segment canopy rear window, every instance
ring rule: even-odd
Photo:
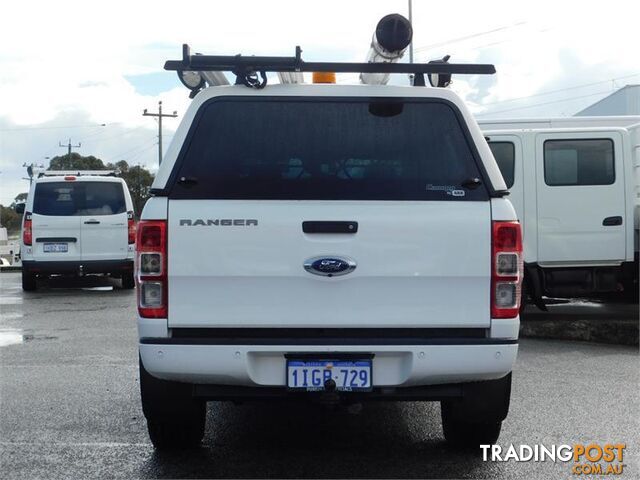
[[[460,121],[451,106],[441,101],[403,101],[396,99],[281,99],[217,99],[206,104],[196,118],[184,149],[176,164],[170,196],[175,199],[288,199],[313,200],[487,200],[488,196],[485,186],[469,190],[461,185],[466,181],[481,176]]]
[[[64,182],[44,182],[36,184],[35,191],[33,213],[54,216],[78,216],[87,215],[94,216],[119,214],[126,211],[126,204],[122,184],[113,182],[80,182],[66,181]]]

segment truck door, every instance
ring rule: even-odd
[[[488,144],[497,162],[510,193],[509,198],[515,209],[521,223],[524,223],[524,196],[523,173],[522,143],[519,137],[515,135],[500,135],[490,134]]]
[[[618,132],[583,132],[569,133],[539,134],[536,139],[536,176],[538,224],[538,262],[542,265],[573,265],[614,264],[625,260],[625,222],[630,220],[625,217],[624,176],[622,138]]]

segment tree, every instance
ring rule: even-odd
[[[51,159],[48,170],[115,170],[117,176],[124,179],[128,186],[133,201],[135,214],[139,215],[146,201],[151,196],[149,192],[154,179],[154,175],[142,166],[130,166],[125,160],[121,160],[115,163],[109,163],[105,164],[101,159],[93,156],[83,156],[73,151],[70,156],[68,155],[58,156]]]
[[[0,222],[1,226],[6,227],[9,234],[15,233],[21,229],[21,215],[17,214],[14,209],[0,205]]]
[[[128,186],[133,202],[136,215],[140,214],[146,202],[150,195],[150,189],[154,179],[154,175],[146,169],[139,165],[131,166],[125,161],[120,161],[115,164],[107,164],[108,169],[114,169],[118,171],[118,176],[124,179]]]
[[[26,202],[28,195],[27,191],[19,194],[14,198],[14,200],[10,206],[11,208],[15,208],[16,204],[22,203]]]
[[[91,156],[82,156],[76,152],[72,152],[71,155],[65,155],[53,157],[50,161],[48,170],[104,170],[106,167],[101,159]]]

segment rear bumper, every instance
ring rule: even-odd
[[[37,274],[72,274],[109,273],[118,273],[128,271],[132,271],[134,267],[134,263],[132,259],[123,259],[121,260],[78,261],[38,261],[24,260],[22,263],[23,270]]]
[[[426,389],[422,387],[499,379],[511,372],[517,356],[518,345],[515,339],[500,340],[488,338],[449,343],[443,338],[432,344],[394,345],[383,344],[365,345],[329,345],[307,344],[285,345],[260,344],[242,345],[187,343],[182,338],[143,338],[139,345],[140,355],[145,368],[152,376],[162,379],[196,384],[204,396],[215,398],[240,396],[243,391],[249,396],[267,396],[285,392],[286,380],[286,356],[293,356],[297,353],[322,354],[360,353],[373,355],[373,378],[374,392],[382,394],[384,389],[403,387],[397,396],[428,397],[432,395],[425,390],[435,390],[434,396],[448,395],[444,389]],[[256,386],[261,389],[252,392]]]

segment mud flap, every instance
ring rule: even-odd
[[[463,385],[463,397],[460,399],[446,402],[446,408],[451,419],[456,421],[476,423],[500,422],[506,418],[509,410],[512,374],[510,373],[501,379],[477,382],[471,382]]]
[[[525,273],[524,274],[523,286],[526,292],[530,295],[533,302],[539,309],[546,312],[548,310],[542,296],[542,283],[538,269],[536,265],[529,264],[525,264],[524,269]]]

